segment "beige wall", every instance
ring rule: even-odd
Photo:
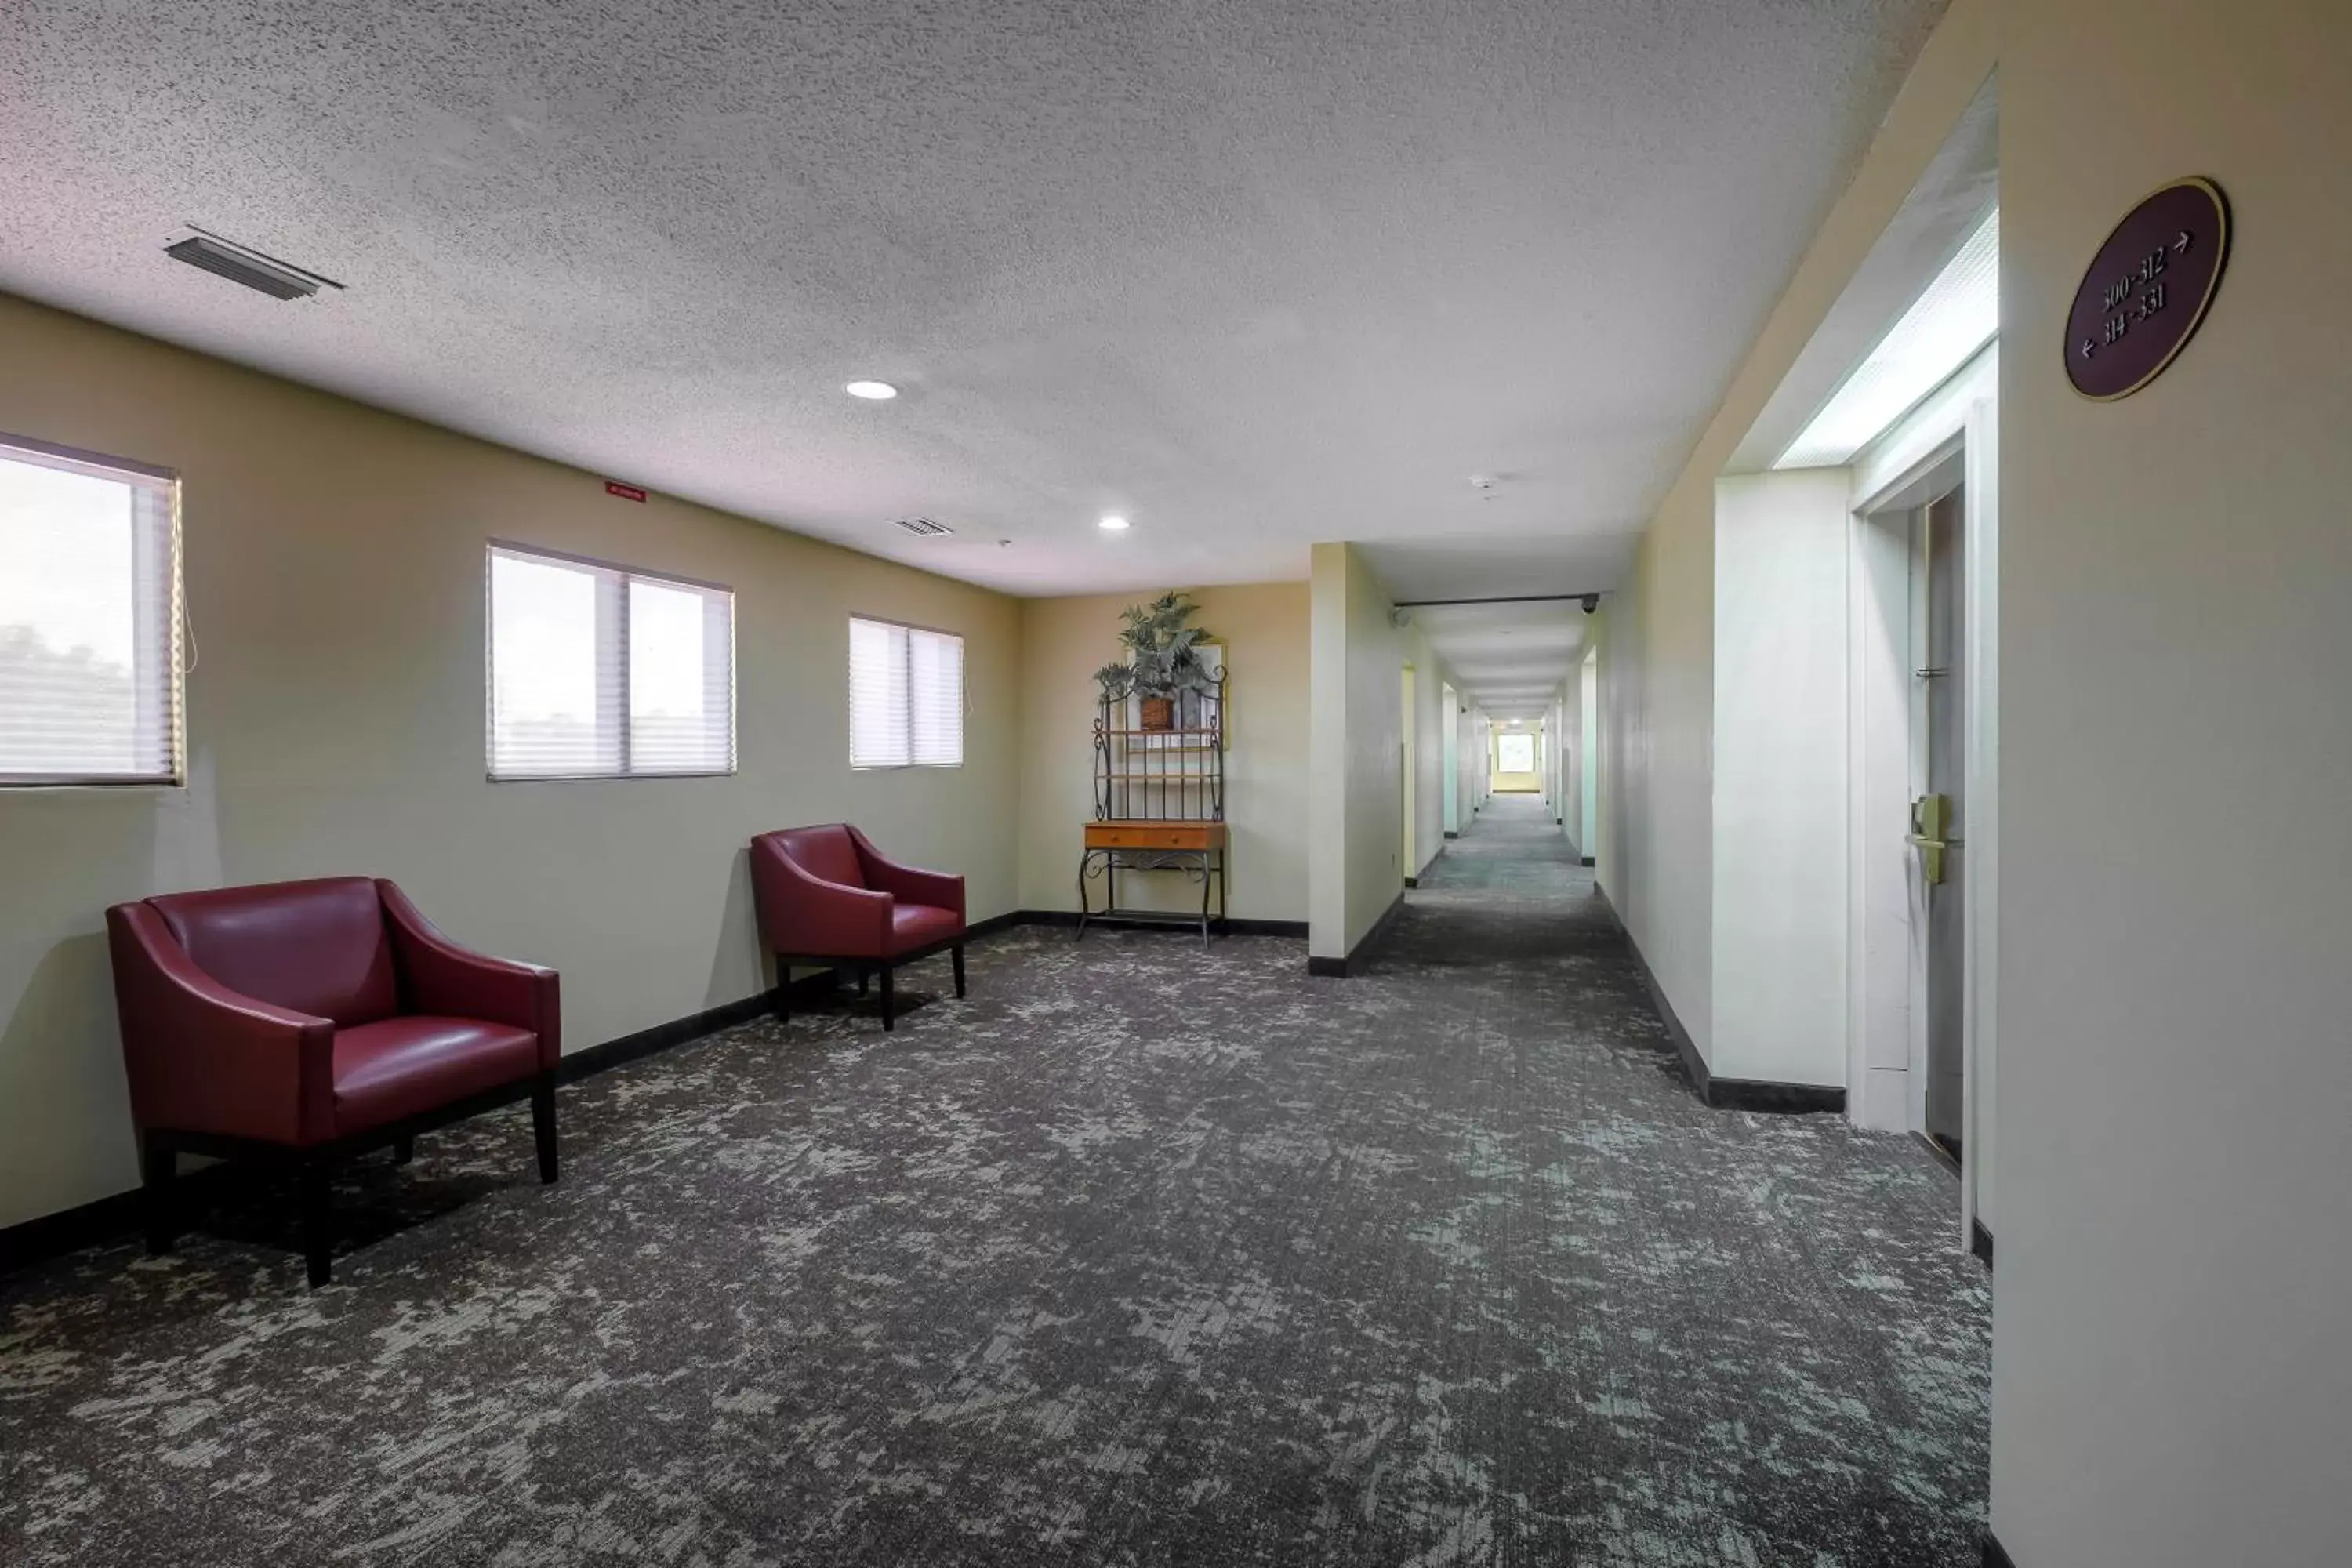
[[[2343,282],[2352,243],[2352,7],[2307,0],[2071,0],[2061,5],[2007,0],[2001,8],[2000,802],[1999,1164],[2001,1199],[1994,1348],[1993,1526],[2021,1568],[2194,1568],[2228,1562],[2310,1568],[2350,1563],[2352,1220],[2343,1149],[2352,1117],[2352,829],[2343,802],[2352,766],[2352,300]],[[2064,316],[2076,282],[2114,222],[2156,185],[2192,173],[2216,178],[2231,200],[2237,240],[2203,330],[2152,386],[2114,405],[2078,399],[2059,374]],[[2181,833],[2221,814],[2223,830]]]
[[[1412,626],[1403,633],[1403,655],[1415,669],[1414,774],[1415,837],[1413,875],[1423,873],[1444,849],[1444,728],[1452,720],[1445,708],[1444,690],[1454,684],[1452,674],[1418,626]]]
[[[1195,620],[1226,647],[1232,743],[1226,756],[1231,915],[1299,922],[1307,919],[1306,845],[1308,788],[1308,585],[1298,582],[1192,589],[1201,610]],[[1076,910],[1081,826],[1093,816],[1092,730],[1098,697],[1092,672],[1118,656],[1119,611],[1148,594],[1037,599],[1023,603],[1020,905],[1026,910]],[[1198,906],[1180,874],[1122,876],[1122,901],[1146,907]]]
[[[1686,464],[1641,538],[1633,567],[1610,603],[1606,628],[1597,628],[1603,724],[1600,879],[1703,1056],[1713,1053],[1714,684],[1716,484],[1738,443],[1994,67],[1992,0],[1955,0],[1894,102],[1873,146],[1831,211]]]
[[[1842,1087],[1847,1083],[1847,623],[1850,477],[1843,468],[1727,477],[1717,484],[1715,555],[1710,1071],[1728,1079]]]
[[[1402,741],[1401,670],[1405,660],[1402,642],[1391,624],[1391,604],[1353,545],[1332,542],[1312,549],[1310,650],[1310,771],[1317,778],[1343,781],[1341,787],[1318,790],[1309,804],[1309,952],[1316,957],[1343,958],[1368,935],[1402,890]]]
[[[101,927],[106,905],[169,889],[356,871],[394,877],[457,938],[563,971],[566,1043],[574,1049],[756,993],[765,984],[746,884],[744,842],[759,829],[852,816],[895,854],[967,875],[975,918],[1014,908],[1019,613],[1014,601],[686,503],[608,499],[598,479],[0,296],[0,430],[176,468],[184,478],[187,595],[201,661],[188,682],[192,782],[186,790],[0,792],[0,1226],[132,1186],[135,1168]],[[720,779],[490,784],[484,780],[483,546],[491,535],[727,583],[737,591],[740,773]],[[964,768],[856,773],[846,766],[845,618],[855,610],[962,633],[972,705]]]

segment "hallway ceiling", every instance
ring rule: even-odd
[[[1392,593],[1508,592],[1533,573],[1609,587],[1941,9],[1941,0],[1487,0],[1482,4],[856,0],[776,7],[749,0],[458,1],[221,0],[186,6],[17,0],[1,10],[0,288],[588,468],[976,582],[1029,595],[1303,576],[1313,540],[1422,541],[1384,575]],[[347,290],[282,304],[164,258],[189,222],[339,279]],[[897,401],[857,402],[840,389],[862,375],[897,383]],[[956,530],[925,542],[890,526],[914,514]],[[1470,569],[1429,544],[1489,541]],[[1095,526],[1111,510],[1135,521],[1120,536]]]
[[[1548,712],[1554,691],[1574,672],[1584,644],[1586,618],[1579,604],[1556,602],[1481,605],[1423,606],[1408,612],[1473,700],[1498,721],[1517,719],[1531,724]]]

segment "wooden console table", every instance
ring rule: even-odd
[[[1212,931],[1211,893],[1213,883],[1216,893],[1214,924],[1222,926],[1226,918],[1225,875],[1226,825],[1222,820],[1110,819],[1087,822],[1077,882],[1081,907],[1076,940],[1082,940],[1088,921],[1099,919],[1198,926],[1205,946]],[[1124,908],[1119,905],[1118,877],[1121,870],[1159,870],[1180,869],[1201,884],[1202,895],[1198,917],[1187,912]],[[1106,884],[1107,902],[1101,910],[1092,907],[1089,883],[1098,879]]]

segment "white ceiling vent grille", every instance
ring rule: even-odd
[[[164,247],[165,253],[175,259],[282,300],[312,298],[323,288],[342,289],[342,285],[330,279],[197,229],[186,237]]]
[[[915,536],[926,538],[939,537],[950,534],[953,531],[948,527],[930,519],[922,517],[913,517],[895,520],[895,526]]]

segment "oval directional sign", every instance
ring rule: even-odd
[[[2159,188],[2133,209],[2108,236],[2079,286],[2067,322],[2065,362],[2069,380],[2080,395],[2101,401],[2123,398],[2147,385],[2166,369],[2197,331],[2218,289],[2231,244],[2227,200],[2212,181],[2189,177]]]

